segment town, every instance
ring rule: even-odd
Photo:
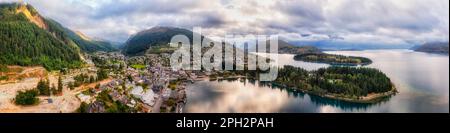
[[[22,69],[14,73],[9,71],[9,75],[19,75],[19,73],[26,73],[33,76],[17,79],[10,78],[10,83],[25,83],[27,79],[30,80],[26,86],[16,87],[15,91],[2,92],[3,95],[0,110],[3,112],[32,112],[46,110],[45,112],[66,112],[89,113],[179,113],[183,112],[183,107],[186,102],[186,85],[198,80],[203,80],[207,75],[195,71],[173,70],[168,65],[169,55],[163,54],[148,54],[144,56],[138,56],[129,58],[118,52],[97,52],[86,54],[83,56],[86,63],[84,67],[75,69],[64,69],[60,71],[47,72],[43,69],[32,68],[42,71],[40,75],[34,75],[27,71]],[[2,88],[10,87],[8,82],[2,81]],[[35,92],[36,97],[24,97]]]
[[[176,113],[181,113],[186,100],[186,92],[185,88],[187,83],[196,79],[195,73],[188,72],[180,70],[175,72],[165,64],[168,56],[151,54],[149,55],[126,59],[125,56],[117,52],[108,53],[104,52],[98,52],[85,56],[95,65],[90,68],[94,71],[107,71],[107,75],[110,80],[104,84],[98,84],[91,88],[86,88],[76,95],[82,102],[77,112],[95,113],[112,112],[145,113],[163,113],[167,112]],[[91,71],[83,71],[85,72],[89,73]]]

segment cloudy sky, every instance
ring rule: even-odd
[[[156,26],[172,26],[190,29],[195,26],[200,26],[208,35],[222,36],[226,34],[278,34],[288,41],[314,41],[329,40],[353,43],[367,43],[397,45],[420,43],[430,41],[449,41],[449,0],[143,0],[23,0],[35,6],[42,15],[53,19],[74,30],[80,31],[92,37],[122,42],[126,41],[129,36],[146,29]],[[9,2],[18,0],[0,0],[2,2]]]

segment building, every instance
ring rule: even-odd
[[[158,97],[158,95],[157,95],[151,90],[144,91],[142,87],[141,86],[137,86],[135,87],[131,90],[131,94],[135,97],[140,99],[144,103],[147,105],[152,106],[155,104],[156,100]]]
[[[172,90],[168,89],[164,89],[162,92],[162,95],[161,93],[162,98],[166,99],[166,100],[170,98],[172,93]]]
[[[81,102],[90,103],[91,103],[91,96],[82,94],[83,93],[78,94],[77,96],[80,100]]]
[[[103,102],[95,101],[94,103],[90,104],[89,108],[88,109],[88,113],[104,113],[105,111],[105,104],[104,106]]]

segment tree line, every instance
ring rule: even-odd
[[[41,79],[36,87],[32,89],[24,91],[19,91],[15,98],[15,104],[20,105],[31,105],[36,104],[40,101],[37,98],[37,96],[44,96],[57,95],[61,95],[63,90],[63,85],[61,77],[59,77],[58,80],[57,87],[54,85],[50,86],[50,83],[48,79],[45,80]]]
[[[391,81],[385,74],[380,71],[376,69],[363,67],[335,67],[321,68],[315,71],[309,72],[301,68],[290,66],[284,66],[284,68],[279,69],[278,77],[275,82],[294,88],[311,91],[318,94],[325,94],[329,93],[336,94],[340,94],[345,96],[358,97],[366,96],[371,93],[381,93],[390,91],[393,89],[393,85]]]
[[[269,82],[275,85],[310,92],[318,95],[331,94],[338,95],[350,98],[359,98],[372,93],[381,93],[390,91],[395,88],[389,77],[387,77],[384,73],[377,69],[364,67],[346,67],[334,66],[326,68],[321,68],[314,71],[308,71],[302,68],[287,65],[278,69],[278,75],[275,81]],[[266,73],[269,71],[255,70],[249,70],[237,71],[222,72],[210,75],[210,79],[215,79],[216,76],[220,75],[225,77],[227,75],[237,75],[246,76],[246,78],[258,80],[259,74],[262,73]]]
[[[83,84],[88,83],[92,83],[103,80],[107,78],[108,78],[108,74],[106,70],[102,69],[99,69],[96,74],[96,76],[90,76],[86,74],[80,74],[74,77],[75,82],[70,82],[68,85],[71,90],[72,90],[76,87],[78,87],[82,85]]]

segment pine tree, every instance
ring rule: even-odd
[[[61,76],[59,76],[58,79],[58,92],[62,92],[63,88],[63,86]]]

